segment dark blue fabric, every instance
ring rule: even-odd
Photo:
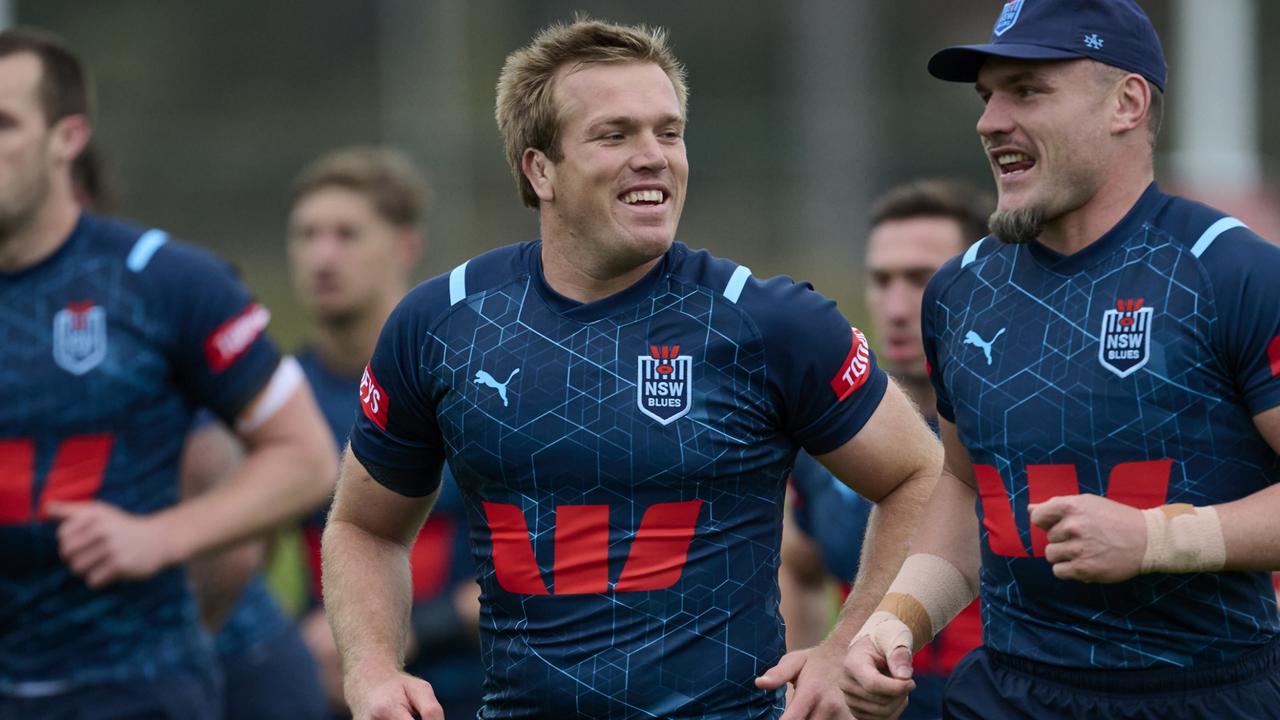
[[[937,52],[929,61],[928,70],[937,78],[949,81],[974,82],[981,66],[988,56],[1038,60],[1090,58],[1114,67],[1140,74],[1160,89],[1164,89],[1167,69],[1160,40],[1144,11],[1132,0],[1013,0],[1004,4],[994,27],[990,43],[950,47]]]
[[[178,502],[178,460],[196,406],[210,407],[224,420],[233,420],[266,384],[280,361],[276,350],[261,331],[264,314],[226,265],[204,252],[169,240],[143,264],[127,261],[144,230],[112,220],[84,214],[72,234],[52,256],[18,273],[0,274],[0,456],[0,465],[18,469],[6,481],[13,484],[28,473],[30,497],[28,508],[4,507],[6,517],[19,519],[0,526],[0,694],[17,683],[52,682],[72,686],[203,672],[214,664],[211,642],[199,626],[195,604],[182,568],[170,568],[150,578],[92,590],[65,565],[58,553],[57,525],[40,514],[42,499],[53,477],[80,494],[73,499],[103,501],[135,514],[154,513]]]
[[[1032,498],[1092,492],[1145,508],[1167,503],[1211,505],[1239,500],[1280,481],[1278,456],[1253,423],[1255,414],[1280,404],[1280,368],[1267,354],[1280,330],[1280,250],[1241,226],[1213,235],[1234,222],[1211,208],[1161,192],[1153,183],[1117,226],[1081,251],[1064,257],[1037,242],[1011,246],[987,237],[967,258],[950,260],[927,285],[922,313],[922,332],[941,417],[953,421],[975,467],[979,488],[985,645],[1011,655],[1083,668],[1135,669],[1154,666],[1213,667],[1269,643],[1280,631],[1270,573],[1246,572],[1141,575],[1119,584],[1090,584],[1056,579],[1036,543],[1026,507]]]
[[[223,720],[221,678],[212,667],[198,675],[179,674],[169,675],[161,679],[85,686],[70,692],[49,697],[17,698],[0,695],[0,720]]]
[[[222,657],[224,681],[224,720],[325,720],[328,716],[328,705],[320,684],[317,666],[296,628],[290,627],[267,643],[255,645],[239,655]]]
[[[413,290],[390,317],[370,365],[369,388],[378,390],[378,406],[358,415],[351,449],[382,484],[409,496],[432,492],[441,464],[446,458],[466,502],[482,594],[482,650],[487,672],[484,717],[761,718],[780,715],[781,694],[757,690],[751,680],[778,660],[784,649],[776,586],[784,485],[797,450],[825,453],[852,439],[878,406],[888,382],[860,336],[829,300],[791,279],[747,280],[739,292],[725,292],[740,266],[677,243],[643,280],[611,297],[583,305],[558,295],[540,277],[540,242],[510,246],[473,259],[459,274],[436,277]],[[649,376],[649,372],[672,374],[670,382]],[[644,570],[627,580],[633,562]]]
[[[1280,644],[1275,643],[1212,670],[1211,674],[1202,669],[1171,669],[1156,671],[1137,671],[1136,676],[1126,676],[1126,671],[1068,671],[1059,677],[1049,665],[1001,662],[1000,656],[982,647],[972,652],[956,667],[945,690],[943,719],[952,720],[1094,720],[1098,718],[1133,720],[1202,720],[1275,718],[1280,710],[1280,665],[1277,660]]]

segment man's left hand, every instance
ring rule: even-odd
[[[1094,583],[1117,583],[1135,577],[1140,571],[1147,541],[1146,523],[1140,510],[1097,495],[1086,494],[1054,497],[1042,503],[1028,505],[1033,525],[1046,531],[1048,542],[1045,548],[1045,559],[1051,563],[1054,575],[1060,579]]]
[[[780,720],[850,720],[851,716],[840,688],[843,670],[844,647],[833,647],[833,643],[829,640],[814,647],[790,652],[783,656],[777,664],[755,680],[756,687],[773,691],[789,683],[795,686]]]
[[[48,517],[59,522],[57,533],[60,554],[73,572],[83,578],[89,587],[97,589],[116,582],[142,580],[154,575],[170,562],[165,549],[171,545],[171,539],[161,537],[160,529],[152,517],[132,514],[100,501],[82,502],[50,502],[47,508]]]

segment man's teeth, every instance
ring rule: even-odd
[[[1031,161],[1030,157],[1022,153],[1014,152],[1009,153],[1003,153],[996,157],[997,161],[1001,166],[1017,163]]]
[[[643,190],[630,192],[624,195],[622,199],[624,203],[631,204],[641,202],[646,202],[659,203],[663,202],[664,194],[661,190]]]

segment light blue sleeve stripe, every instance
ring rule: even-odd
[[[966,267],[976,259],[981,245],[988,239],[984,237],[971,245],[963,255],[961,263],[961,268]]]
[[[1210,225],[1191,248],[1191,254],[1196,257],[1200,257],[1221,234],[1237,227],[1247,227],[1243,222],[1234,217],[1225,217]]]
[[[450,304],[453,305],[463,300],[466,296],[466,281],[465,274],[469,260],[454,268],[451,272],[449,278]]]
[[[737,303],[748,279],[751,277],[751,270],[745,266],[738,266],[732,275],[723,293],[726,298],[732,303]]]
[[[151,229],[142,234],[135,243],[126,259],[126,265],[133,273],[139,273],[147,266],[154,255],[169,239],[168,233],[158,229]]]

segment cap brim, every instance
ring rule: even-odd
[[[1085,55],[1060,49],[1028,44],[1002,43],[958,46],[945,48],[935,53],[928,62],[928,71],[936,78],[947,81],[960,82],[974,82],[983,63],[991,56],[1032,60],[1051,60],[1081,58]]]

